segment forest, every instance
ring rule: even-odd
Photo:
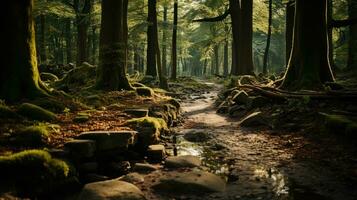
[[[2,21],[3,26],[1,41],[3,48],[0,77],[0,200],[172,200],[357,200],[357,0],[109,0],[5,0]]]

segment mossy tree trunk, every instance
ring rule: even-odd
[[[126,76],[126,65],[125,67],[126,59],[125,53],[126,51],[125,38],[124,33],[125,35],[124,27],[125,23],[123,21],[125,13],[125,4],[124,0],[102,0],[102,8],[100,38],[100,46],[99,67],[98,71],[97,84],[98,88],[102,89],[111,90],[131,90],[132,88]]]
[[[3,12],[2,23],[5,28],[2,31],[1,44],[7,49],[3,51],[2,68],[0,75],[0,99],[3,99],[7,101],[17,101],[23,98],[34,98],[47,95],[46,88],[41,82],[37,65],[34,24],[32,12],[33,4],[33,0],[12,0],[3,2],[4,10]]]
[[[348,56],[348,60],[347,69],[352,70],[357,70],[357,24],[354,24],[349,26],[349,39]],[[357,0],[349,0],[348,3],[349,13],[349,17],[350,19],[354,19],[357,18]]]
[[[296,0],[295,13],[293,43],[292,51],[287,70],[282,83],[281,88],[290,90],[313,89],[313,90],[322,89],[324,83],[334,81],[334,78],[331,69],[328,56],[329,49],[328,45],[327,22],[327,0]]]

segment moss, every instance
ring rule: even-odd
[[[136,88],[136,91],[138,95],[143,96],[152,97],[154,94],[154,92],[151,88],[147,87],[140,87]]]
[[[46,126],[31,126],[23,129],[16,133],[12,141],[15,145],[24,146],[29,147],[27,146],[36,147],[46,144],[49,138],[49,133]]]
[[[11,110],[8,106],[0,104],[0,118],[17,118],[18,116],[15,112]]]
[[[63,180],[68,177],[70,171],[70,167],[66,162],[52,158],[48,152],[40,150],[27,150],[7,156],[0,156],[0,171],[1,183],[5,185],[15,187],[18,192],[26,194],[32,194],[36,193],[41,192],[52,185],[56,183],[56,181]]]
[[[50,111],[36,105],[28,103],[23,103],[18,109],[18,113],[21,115],[33,120],[46,121],[53,121],[56,119],[56,115]]]
[[[350,119],[345,116],[341,115],[333,115],[324,113],[320,113],[323,119],[323,127],[327,132],[336,134],[337,133],[343,134],[349,137],[356,137],[357,125],[354,121]]]
[[[167,126],[166,122],[162,119],[161,118],[149,117],[144,117],[140,118],[135,118],[127,121],[128,126],[129,125],[133,125],[143,127],[148,127],[160,130],[164,130],[168,129]]]

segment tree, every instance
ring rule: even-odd
[[[156,54],[155,27],[155,25],[157,30],[156,4],[156,0],[149,0],[148,3],[148,15],[147,40],[147,68],[146,75],[151,75],[149,76],[157,77],[157,69],[156,65],[157,63],[156,58]]]
[[[165,76],[167,76],[167,22],[168,24],[167,16],[167,12],[168,8],[167,7],[166,2],[165,2],[163,14],[163,25],[162,42],[162,74]]]
[[[252,20],[253,12],[253,0],[241,0],[241,12],[242,18],[240,30],[240,34],[242,38],[242,44],[240,47],[241,61],[238,67],[239,69],[238,68],[239,75],[253,74],[254,67],[253,62],[252,46],[253,32],[253,18]]]
[[[171,74],[171,78],[172,80],[176,80],[177,76],[177,33],[178,15],[178,1],[176,0],[174,2],[174,18],[173,25],[172,42],[172,48],[171,61],[172,67]]]
[[[33,5],[33,0],[14,0],[10,1],[4,1],[3,4],[4,8],[2,20],[2,24],[6,27],[2,32],[1,43],[6,47],[6,51],[3,51],[2,68],[0,75],[0,98],[9,101],[16,101],[25,98],[34,98],[47,95],[47,89],[41,82],[37,66],[37,61],[34,26],[32,11]]]
[[[285,34],[286,42],[286,63],[288,64],[292,47],[293,32],[294,24],[295,7],[295,3],[293,0],[289,0],[286,4],[286,36]]]
[[[100,41],[99,64],[97,82],[97,86],[102,89],[113,90],[118,90],[122,89],[127,90],[131,90],[132,88],[126,76],[126,51],[125,39],[128,36],[125,36],[125,23],[124,21],[126,13],[127,0],[102,0],[101,30],[100,31]]]
[[[73,6],[76,12],[76,16],[77,34],[77,65],[81,64],[86,61],[88,61],[88,54],[87,47],[88,49],[87,41],[88,33],[89,21],[88,17],[90,13],[92,5],[92,0],[74,0],[74,2]]]
[[[295,5],[294,34],[292,51],[287,70],[280,88],[293,90],[310,89],[322,89],[324,83],[334,81],[334,78],[331,69],[328,56],[329,47],[328,46],[327,21],[327,0],[296,0]]]
[[[267,74],[267,70],[268,60],[270,44],[271,40],[272,24],[272,0],[269,0],[269,9],[268,26],[268,31],[267,36],[266,47],[264,55],[263,66],[263,74]]]
[[[357,70],[357,24],[351,24],[349,28],[349,39],[348,56],[348,60],[347,69],[352,70]],[[354,19],[357,18],[357,0],[348,0],[348,5],[349,11],[348,9],[349,17],[350,19]]]

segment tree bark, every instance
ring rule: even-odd
[[[73,61],[72,46],[72,42],[71,25],[71,21],[70,19],[66,19],[65,26],[65,32],[66,48],[66,55],[67,63],[71,63]]]
[[[214,66],[215,66],[213,70],[213,74],[215,74],[219,75],[219,67],[220,69],[219,64],[219,44],[217,44],[216,46],[215,44],[214,51]]]
[[[79,65],[86,61],[88,61],[88,52],[87,50],[88,46],[87,42],[88,32],[89,22],[88,17],[90,13],[92,4],[91,0],[74,0],[74,6],[76,10],[76,14],[77,34],[77,65]],[[83,3],[83,7],[79,6],[81,5],[81,1],[85,1]]]
[[[348,58],[347,69],[350,70],[357,70],[357,24],[352,24],[354,25],[350,25],[349,29],[348,54]],[[349,13],[349,17],[350,19],[355,18],[357,18],[357,0],[349,0],[348,3]]]
[[[292,48],[293,31],[294,25],[295,6],[293,1],[289,1],[286,5],[286,65],[288,65],[288,63],[290,56]]]
[[[174,19],[173,26],[172,43],[172,51],[171,62],[172,66],[171,77],[172,80],[176,80],[177,76],[177,33],[178,15],[178,0],[175,0],[174,3]]]
[[[147,68],[146,75],[151,75],[149,76],[157,77],[157,68],[156,63],[157,65],[156,57],[156,53],[155,34],[155,29],[156,9],[156,0],[149,0],[148,3],[148,16],[147,41]]]
[[[5,49],[2,54],[2,69],[0,75],[0,98],[11,102],[20,100],[23,98],[34,98],[47,95],[46,88],[41,82],[37,66],[35,35],[32,11],[33,5],[33,0],[12,0],[3,2],[4,10],[1,24],[5,27],[2,31],[1,43]]]
[[[47,58],[46,41],[46,19],[45,15],[41,14],[40,17],[40,52],[40,59],[41,63],[45,63],[47,62]]]
[[[268,26],[268,31],[267,36],[266,47],[264,55],[263,66],[263,74],[267,74],[268,61],[270,45],[271,40],[272,24],[272,0],[269,0],[269,9]]]
[[[224,54],[223,58],[224,56],[223,67],[223,76],[226,77],[228,76],[228,58],[229,60],[228,52],[229,46],[228,48],[229,43],[228,38],[226,38],[224,46]]]
[[[163,39],[162,46],[162,72],[164,76],[167,76],[167,21],[167,7],[165,4],[164,8],[163,21],[163,31],[162,35]]]
[[[242,25],[240,29],[242,40],[242,44],[240,52],[241,55],[240,72],[239,74],[242,75],[253,74],[254,67],[253,62],[253,53],[252,55],[253,50],[252,46],[253,32],[253,0],[241,0]]]
[[[100,32],[100,60],[98,71],[97,83],[97,87],[101,89],[112,90],[131,90],[132,88],[126,76],[125,59],[126,59],[125,54],[126,51],[124,43],[125,34],[124,27],[123,27],[125,23],[123,21],[125,13],[125,4],[124,0],[103,0],[102,3],[101,29]]]
[[[294,90],[309,89],[307,90],[322,89],[324,83],[334,81],[334,78],[331,69],[328,56],[329,49],[328,45],[327,22],[327,0],[296,0],[295,10],[294,33],[292,51],[287,70],[282,83],[281,88],[285,89]]]

